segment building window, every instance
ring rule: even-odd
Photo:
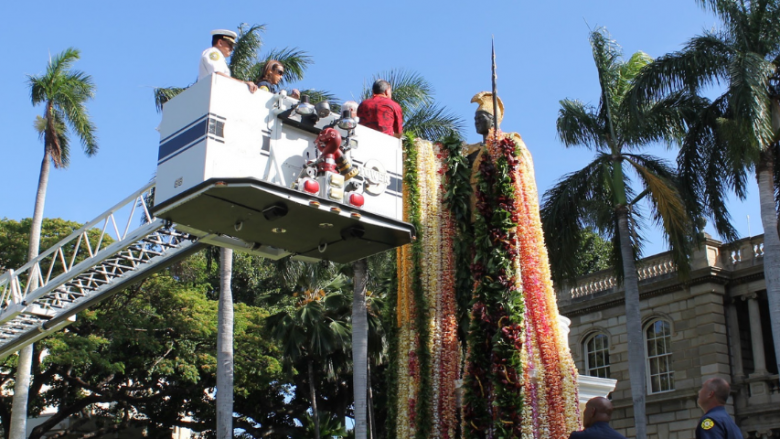
[[[671,326],[669,322],[662,320],[658,320],[651,323],[647,328],[645,332],[647,351],[648,386],[651,393],[663,392],[674,390],[674,373],[672,369],[671,338]]]
[[[602,333],[598,333],[588,339],[585,345],[585,366],[587,375],[602,378],[610,378],[609,345],[609,337]]]

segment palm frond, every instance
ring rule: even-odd
[[[404,127],[404,131],[411,133],[416,137],[427,139],[440,139],[448,135],[454,134],[461,135],[464,129],[465,123],[460,117],[450,112],[444,107],[434,104],[427,104],[422,106],[417,107],[412,113],[405,117]]]
[[[721,19],[723,23],[727,25],[731,31],[739,34],[748,29],[749,19],[744,2],[716,0],[696,0],[696,2],[706,10],[709,10]],[[751,6],[754,2],[750,2]]]
[[[383,79],[389,82],[392,88],[393,100],[397,102],[401,107],[404,114],[409,114],[417,108],[432,104],[434,100],[433,97],[434,90],[430,83],[418,73],[401,69],[392,69],[373,76],[370,83],[364,85],[363,94],[363,100],[372,96],[372,86],[375,81],[379,79]]]
[[[607,125],[613,122],[610,114],[614,114],[623,96],[618,94],[622,61],[622,50],[616,42],[611,39],[605,28],[600,28],[590,33],[590,39],[593,57],[597,69],[601,91],[601,97],[599,107],[599,119],[606,121]]]
[[[229,68],[232,76],[244,81],[250,81],[254,79],[251,75],[253,73],[252,69],[258,60],[258,53],[263,44],[261,36],[261,33],[265,31],[265,26],[256,24],[251,26],[243,23],[238,28],[238,36],[236,40],[230,60]]]
[[[634,80],[638,75],[641,69],[653,62],[653,59],[646,53],[640,51],[633,54],[629,60],[619,65],[619,78],[615,93],[622,100],[632,86]]]
[[[285,73],[282,82],[284,84],[302,80],[308,67],[314,63],[312,57],[306,52],[294,47],[290,48],[274,49],[265,55],[263,60],[257,64],[253,73],[258,80],[267,61],[274,59],[282,63],[285,69]]]
[[[89,156],[94,155],[98,149],[97,140],[95,136],[96,127],[91,120],[85,105],[86,101],[94,97],[94,86],[89,76],[79,72],[74,72],[65,76],[55,99],[55,105],[59,107],[63,113],[66,122],[80,138],[85,152]]]
[[[53,128],[55,129],[53,133],[46,133],[47,136],[53,136],[55,139],[44,139],[49,147],[53,163],[55,167],[64,169],[68,167],[70,162],[69,160],[70,156],[69,139],[65,118],[62,111],[55,109],[53,114],[54,120]]]
[[[733,57],[733,62],[729,64],[729,72],[730,84],[728,92],[730,108],[735,119],[742,119],[750,123],[752,131],[752,138],[756,139],[762,147],[771,143],[774,139],[771,123],[770,101],[768,93],[768,79],[775,71],[776,67],[759,55],[754,53],[740,53]]]
[[[633,112],[625,101],[621,104],[620,114],[627,115],[620,123],[624,142],[629,148],[636,147],[652,142],[665,142],[669,147],[676,143],[681,143],[689,127],[694,124],[701,111],[710,103],[707,99],[685,92],[675,92],[661,99],[651,102],[638,112],[639,116],[638,120],[633,117]]]
[[[325,90],[307,89],[299,91],[301,95],[308,95],[312,104],[315,104],[324,101],[328,101],[331,107],[331,111],[338,114],[340,111],[340,106],[338,98],[335,94]]]
[[[164,104],[188,88],[190,86],[182,88],[183,87],[176,87],[154,88],[153,93],[154,94],[155,106],[157,112],[162,112]]]
[[[728,42],[728,35],[721,33],[707,32],[702,35],[695,37],[688,42],[682,51],[674,52],[658,58],[652,63],[644,67],[634,81],[633,86],[626,97],[627,105],[631,108],[641,108],[649,101],[663,98],[667,95],[679,91],[686,90],[694,95],[703,87],[718,84],[727,77],[726,67],[734,53]]]
[[[680,193],[676,179],[675,171],[669,164],[658,158],[646,155],[626,154],[626,161],[634,167],[649,195],[648,199],[653,208],[653,219],[656,224],[662,227],[666,239],[670,247],[674,261],[682,275],[686,275],[689,271],[688,258],[692,251],[690,235],[694,227],[688,215],[689,210],[685,204],[685,200]]]
[[[581,145],[591,149],[601,149],[606,147],[604,129],[601,125],[594,107],[586,105],[578,100],[573,100],[565,99],[560,102],[561,106],[556,123],[558,138],[568,147]]]
[[[614,213],[613,205],[610,201],[610,191],[611,179],[608,175],[612,164],[611,156],[605,154],[599,154],[596,159],[580,170],[566,175],[552,188],[545,193],[540,211],[545,238],[550,258],[553,279],[559,282],[576,277],[577,257],[576,252],[571,250],[580,248],[586,226],[593,226],[596,230],[611,227],[600,221],[605,211]]]
[[[726,205],[726,195],[728,190],[734,190],[738,197],[744,198],[746,194],[746,169],[741,164],[741,158],[731,153],[722,126],[728,106],[726,98],[722,96],[701,111],[696,123],[690,128],[681,146],[677,161],[682,187],[682,194],[687,200],[688,206],[697,206],[691,212],[691,218],[697,218],[700,214],[713,219],[719,235],[728,240],[734,240],[739,237],[731,222],[731,217]]]
[[[60,114],[56,110],[53,114],[54,119],[53,134],[48,134],[48,119],[41,116],[36,116],[33,124],[34,128],[39,135],[39,139],[47,145],[47,135],[52,135],[56,137],[52,142],[48,142],[48,146],[52,162],[55,168],[67,168],[69,164],[69,139],[67,133],[67,127]]]

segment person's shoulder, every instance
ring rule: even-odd
[[[623,435],[616,431],[609,423],[605,422],[597,422],[592,428],[594,433],[599,432],[592,437],[614,439],[627,439]]]
[[[722,433],[725,429],[730,419],[724,419],[720,413],[716,412],[708,412],[700,418],[696,431],[697,437],[701,439],[720,438],[722,437]]]
[[[221,52],[217,49],[214,47],[210,47],[203,51],[202,56],[202,58],[207,58],[213,61],[218,61],[222,56]]]

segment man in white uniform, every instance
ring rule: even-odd
[[[231,78],[231,74],[226,59],[231,55],[237,34],[233,31],[222,29],[211,31],[212,39],[212,47],[205,50],[202,54],[199,67],[198,81],[212,74],[220,75],[246,84],[252,94],[257,90],[257,86],[251,81],[243,81],[235,78]]]

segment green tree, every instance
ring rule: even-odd
[[[184,427],[213,436],[215,427],[214,387],[216,383],[217,301],[207,298],[215,287],[208,281],[203,254],[198,254],[109,299],[97,307],[79,314],[79,318],[67,331],[59,332],[38,343],[48,352],[48,356],[36,355],[32,389],[37,397],[32,403],[32,413],[38,413],[44,406],[57,407],[57,414],[32,431],[32,438],[39,438],[62,420],[71,418],[68,435],[85,434],[87,428],[98,428],[88,433],[95,435],[123,431],[147,432],[150,437],[170,436],[172,427]],[[282,370],[277,351],[265,329],[266,312],[262,309],[238,303],[235,308],[235,341],[240,353],[236,358],[235,377],[238,410],[244,410],[248,404],[262,412],[272,413],[284,404],[286,376]],[[293,426],[292,420],[263,419],[264,432]],[[5,362],[0,381],[6,384],[15,371],[15,361],[12,356]],[[8,397],[0,398],[0,416],[4,425],[8,425]]]
[[[629,373],[637,438],[646,438],[645,395],[645,367],[637,275],[635,263],[640,254],[639,228],[640,212],[635,206],[641,199],[649,202],[653,220],[661,224],[679,270],[685,274],[690,243],[687,235],[692,230],[684,201],[675,184],[675,170],[658,158],[635,151],[652,142],[660,140],[674,141],[681,131],[687,116],[696,103],[677,96],[632,110],[625,99],[633,80],[641,68],[652,61],[645,53],[638,52],[625,62],[620,48],[602,28],[589,34],[601,91],[599,107],[595,108],[578,101],[566,99],[562,101],[557,122],[558,135],[567,147],[583,146],[596,152],[596,158],[583,169],[567,175],[545,194],[541,214],[552,266],[559,278],[573,278],[577,273],[576,249],[582,248],[585,227],[590,226],[601,235],[611,237],[613,244],[612,262],[624,282],[629,352],[638,353],[629,357]],[[638,179],[642,189],[637,196],[633,188],[631,175]],[[645,123],[637,123],[637,114],[641,114]]]
[[[0,272],[20,267],[27,261],[32,219],[28,218],[20,221],[5,219],[0,220]],[[45,248],[50,247],[82,226],[81,224],[60,219],[43,219],[40,230],[40,243]],[[33,397],[28,403],[28,416],[34,416],[40,412],[44,405],[39,392],[45,383],[40,374],[31,375],[29,387]],[[10,434],[11,412],[11,398],[1,398],[0,403],[0,419],[6,438]],[[8,389],[9,384],[13,382],[18,362],[18,357],[12,356],[3,360],[2,365],[12,372],[2,376],[0,387]],[[32,370],[37,371],[40,365],[40,346],[34,346],[32,357]],[[99,231],[94,229],[89,232],[91,246],[95,249],[99,238]],[[52,278],[62,273],[62,266],[55,261],[52,273]],[[65,259],[70,260],[73,255],[73,247],[63,249]],[[42,267],[48,267],[56,255],[41,260]],[[109,245],[111,241],[109,236],[104,245]],[[76,264],[84,257],[75,259]]]
[[[780,197],[780,88],[780,26],[780,2],[776,0],[754,1],[719,0],[697,0],[698,4],[715,13],[722,23],[721,29],[706,32],[689,40],[683,50],[665,55],[642,71],[630,99],[637,104],[684,91],[693,94],[703,94],[711,85],[726,84],[721,94],[702,110],[697,121],[688,132],[678,158],[683,181],[691,196],[701,200],[699,208],[702,213],[713,218],[718,234],[730,240],[738,238],[726,206],[726,198],[729,190],[743,200],[747,193],[747,178],[750,171],[756,172],[764,237],[764,273],[769,304],[776,361],[780,367],[780,241],[777,216]]]
[[[582,233],[581,246],[577,251],[577,257],[578,261],[575,270],[576,276],[584,276],[598,271],[605,270],[610,268],[611,256],[613,252],[613,246],[612,242],[605,240],[590,228],[586,228]]]
[[[296,364],[302,364],[307,370],[312,415],[315,426],[315,437],[319,439],[320,426],[319,421],[318,399],[316,389],[317,378],[315,373],[326,369],[333,375],[336,367],[334,359],[344,352],[349,340],[349,325],[342,318],[344,305],[347,299],[342,293],[342,289],[347,285],[347,278],[340,275],[323,282],[324,277],[316,276],[317,266],[308,264],[309,269],[301,270],[297,283],[303,291],[295,294],[299,297],[298,302],[293,309],[289,309],[270,316],[267,320],[267,324],[275,339],[281,344],[282,356],[288,366],[292,367]]]
[[[81,141],[85,154],[92,157],[98,149],[94,126],[85,107],[86,102],[94,97],[94,87],[91,77],[80,71],[72,70],[73,63],[80,58],[80,52],[73,48],[69,48],[50,59],[44,74],[39,76],[28,75],[32,105],[44,104],[44,114],[37,117],[34,125],[44,143],[44,155],[42,160],[31,228],[28,252],[28,261],[33,259],[39,254],[41,226],[51,164],[56,168],[65,168],[69,165],[70,151],[70,130],[77,135]],[[14,389],[14,409],[10,430],[10,439],[23,439],[26,433],[27,408],[33,352],[33,346],[29,345],[21,349]],[[32,286],[36,286],[37,278]]]

